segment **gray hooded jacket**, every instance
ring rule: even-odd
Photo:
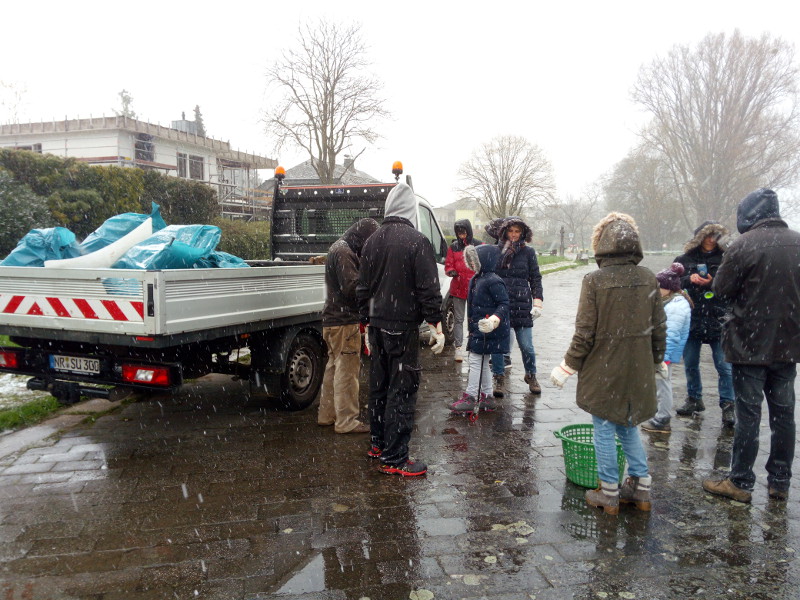
[[[417,203],[412,189],[406,183],[399,183],[391,191],[385,205],[385,218],[379,230],[369,238],[363,248],[356,294],[362,323],[392,331],[403,331],[417,328],[423,320],[435,324],[441,321],[441,297],[437,266],[432,245],[428,239],[415,228]]]

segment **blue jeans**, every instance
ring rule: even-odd
[[[516,337],[517,343],[521,351],[525,373],[529,373],[536,374],[536,362],[532,336],[532,327],[518,327],[512,329]],[[494,375],[504,375],[504,362],[503,353],[491,354],[492,370]]]
[[[638,427],[621,425],[593,416],[595,453],[598,467],[598,476],[601,481],[608,483],[618,483],[620,475],[617,460],[617,454],[615,436],[619,438],[628,463],[628,475],[635,477],[646,477],[649,473],[647,458],[640,437]]]
[[[702,401],[702,384],[699,367],[701,347],[704,343],[690,335],[686,343],[683,354],[688,396]],[[713,359],[718,375],[718,390],[720,406],[734,402],[734,392],[731,365],[725,361],[720,339],[707,343],[711,349]]]
[[[766,396],[769,415],[769,423],[771,432],[769,457],[766,463],[767,478],[769,487],[784,491],[789,489],[792,473],[791,469],[795,451],[795,426],[794,413],[795,399],[794,384],[796,373],[796,363],[774,363],[767,366],[737,364],[733,366],[733,379],[736,392],[736,421],[731,464],[730,479],[739,488],[752,491],[756,480],[753,468],[759,450],[759,430],[763,400]]]

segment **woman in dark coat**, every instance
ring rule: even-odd
[[[493,410],[495,406],[492,396],[492,379],[488,361],[489,355],[508,353],[510,340],[509,311],[509,300],[505,282],[494,272],[500,259],[500,249],[496,246],[482,245],[477,247],[468,245],[464,251],[464,259],[468,267],[476,273],[470,281],[468,299],[468,323],[469,337],[467,346],[468,354],[469,374],[467,388],[460,398],[449,405],[453,412],[473,412],[478,404],[482,410]]]
[[[620,501],[632,503],[641,510],[649,511],[651,477],[637,426],[654,415],[657,409],[655,376],[662,363],[666,344],[666,318],[656,278],[649,269],[637,265],[644,258],[636,226],[631,216],[621,213],[610,213],[595,226],[592,243],[599,269],[586,275],[583,280],[573,339],[563,361],[552,372],[551,381],[561,388],[569,376],[578,372],[577,405],[592,415],[595,447],[600,485],[597,490],[587,490],[586,499],[590,505],[603,508],[606,513],[617,515]],[[615,436],[620,439],[629,465],[629,476],[620,490]]]
[[[524,380],[529,386],[530,391],[536,395],[542,392],[536,377],[537,369],[532,333],[533,320],[541,315],[543,298],[542,279],[535,250],[529,245],[532,240],[532,231],[520,217],[510,217],[505,219],[499,231],[498,246],[502,252],[501,263],[497,273],[505,282],[508,289],[510,305],[510,325],[521,351],[525,373]],[[494,377],[495,395],[502,396],[501,390],[504,386],[504,359],[502,354],[492,354],[492,369]]]
[[[684,254],[675,258],[674,262],[681,263],[686,270],[680,284],[688,293],[694,305],[691,320],[690,333],[684,349],[684,369],[687,385],[687,397],[683,405],[676,410],[678,415],[688,416],[705,410],[700,369],[701,346],[705,344],[709,346],[718,376],[718,392],[723,426],[730,427],[735,426],[734,394],[731,365],[726,362],[721,342],[722,326],[727,309],[727,302],[710,290],[726,250],[727,228],[714,221],[705,221],[694,231],[694,237],[684,246]],[[705,265],[705,274],[700,273],[699,265]]]

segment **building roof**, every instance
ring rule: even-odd
[[[211,150],[218,158],[260,169],[275,168],[278,162],[273,159],[231,149],[230,143],[212,138],[197,135],[123,116],[105,117],[56,120],[44,122],[18,123],[0,125],[0,136],[19,136],[56,133],[113,130],[121,130],[152,135],[159,138],[191,143]]]
[[[320,183],[319,177],[312,164],[312,160],[310,159],[286,170],[286,175],[284,183],[287,185],[315,185]],[[381,181],[366,173],[355,169],[350,159],[346,159],[344,164],[349,164],[347,168],[343,165],[336,164],[334,174],[338,183],[349,185],[353,185],[375,183],[382,183]]]

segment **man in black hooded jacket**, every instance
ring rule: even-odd
[[[430,327],[434,353],[440,353],[444,345],[444,336],[441,329],[441,295],[437,266],[431,242],[416,229],[417,205],[413,190],[406,183],[398,183],[388,195],[385,207],[385,217],[378,231],[368,239],[363,249],[356,292],[358,298],[361,321],[367,327],[367,337],[371,355],[369,408],[371,432],[371,446],[368,456],[380,458],[382,472],[404,476],[423,476],[428,469],[424,462],[409,460],[409,445],[420,378],[419,353],[419,326],[424,319]]]
[[[787,500],[795,447],[795,422],[794,417],[796,364],[800,359],[800,233],[791,230],[780,217],[778,199],[774,191],[762,188],[744,197],[737,210],[737,228],[742,235],[727,250],[712,287],[714,293],[731,302],[731,315],[724,328],[722,342],[726,358],[733,366],[736,419],[730,474],[722,481],[704,480],[703,487],[707,491],[743,502],[750,502],[755,480],[753,465],[758,454],[761,407],[766,396],[771,433],[770,453],[766,464],[769,497],[778,500]]]

